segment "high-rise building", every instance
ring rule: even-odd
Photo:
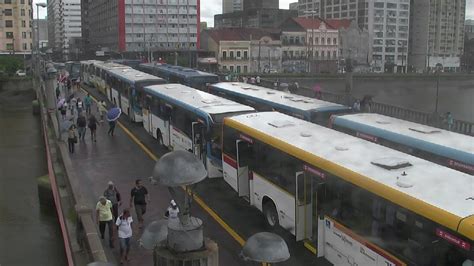
[[[243,8],[243,0],[223,0],[222,6],[223,8],[222,12],[223,14],[227,13],[231,13],[237,11],[241,11]]]
[[[71,58],[72,53],[77,53],[77,51],[71,51],[70,49],[71,43],[76,43],[77,39],[81,38],[81,0],[48,0],[48,41],[49,47],[51,47],[55,55],[60,56],[62,59],[67,60]]]
[[[299,8],[299,4],[298,2],[294,2],[289,4],[289,9],[292,10],[298,10]]]
[[[199,48],[200,0],[175,0],[141,1],[140,4],[123,0],[82,0],[87,2],[82,9],[83,17],[86,23],[85,28],[88,33],[87,48],[91,51],[101,50],[107,52],[137,52],[179,50],[195,50]]]
[[[461,66],[461,58],[463,54],[466,0],[411,0],[410,33],[410,44],[409,63],[417,71],[433,70],[436,67],[443,67],[445,71],[458,71]]]
[[[258,9],[279,9],[279,0],[243,0],[243,10]]]
[[[368,44],[372,49],[372,59],[371,61],[372,69],[377,72],[402,72],[406,70],[408,53],[408,48],[410,17],[410,0],[303,0],[299,0],[299,15],[306,17],[318,16],[327,19],[349,19],[357,21],[360,28],[368,30],[370,38],[370,43]]]
[[[39,31],[37,34],[35,31],[35,35],[33,39],[36,39],[38,35],[39,37],[39,41],[38,41],[40,49],[48,47],[48,23],[47,19],[38,19],[40,20],[34,19],[34,22],[35,28],[37,24],[38,25]]]
[[[33,31],[32,24],[33,20],[32,5],[32,1],[25,0],[9,1],[0,1],[0,53],[4,54],[7,53],[30,53],[33,49]]]

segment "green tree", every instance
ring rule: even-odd
[[[12,75],[13,74],[19,69],[23,69],[23,59],[18,58],[13,56],[1,56],[0,59],[0,71],[4,72],[4,73]]]

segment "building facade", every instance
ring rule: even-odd
[[[243,0],[243,10],[258,9],[279,9],[279,0]]]
[[[465,39],[468,40],[474,39],[474,20],[466,20],[465,23]]]
[[[369,45],[372,51],[371,66],[372,70],[376,72],[402,72],[406,71],[409,48],[408,42],[409,38],[410,16],[410,0],[299,0],[299,15],[307,17],[316,16],[326,19],[351,19],[356,20],[359,27],[368,31],[370,39]]]
[[[346,70],[348,62],[349,60],[351,65],[353,72],[366,72],[370,71],[370,60],[372,57],[372,53],[371,48],[368,44],[370,41],[369,33],[367,29],[361,29],[355,20],[353,20],[348,28],[344,27],[339,29],[339,55],[340,59],[339,63],[340,69],[338,70]]]
[[[223,0],[222,5],[222,12],[223,14],[230,13],[243,10],[243,0]]]
[[[350,20],[324,20],[317,18],[306,18],[300,17],[298,18],[291,18],[284,22],[281,27],[282,59],[282,67],[284,72],[310,72],[314,73],[325,72],[335,72],[340,58],[340,43],[339,30],[342,28],[348,28],[350,24]]]
[[[81,0],[50,0],[48,3],[48,34],[49,36],[48,41],[50,48],[52,48],[54,55],[59,57],[64,60],[68,60],[73,59],[70,54],[77,54],[77,51],[70,51],[71,42],[75,43],[78,38],[81,38]]]
[[[410,48],[409,63],[416,71],[420,72],[432,70],[437,67],[443,67],[445,71],[459,71],[461,66],[461,58],[463,54],[464,40],[466,0],[441,0],[437,1],[431,0],[412,0],[411,5]]]
[[[218,62],[218,66],[221,71],[235,73],[279,72],[281,71],[281,43],[279,33],[259,29],[243,28],[234,28],[230,29],[216,29],[204,31],[201,39],[202,49],[213,52]]]
[[[214,28],[262,28],[266,29],[271,28],[278,28],[282,22],[291,17],[297,17],[298,13],[296,10],[274,9],[248,9],[250,10],[239,11],[231,13],[215,15],[214,18]]]
[[[292,10],[299,10],[299,4],[298,2],[294,2],[289,4],[289,9]]]
[[[39,47],[40,49],[47,48],[48,46],[48,23],[47,19],[40,19],[38,20],[34,19],[34,25],[39,25]]]
[[[13,1],[5,0],[0,2],[0,54],[19,53],[24,53],[22,54],[30,53],[34,48],[33,39],[33,26],[32,28],[33,18],[32,5],[31,1],[25,0],[21,0]]]
[[[89,0],[83,11],[83,16],[87,17],[88,40],[90,49],[117,53],[128,52],[141,53],[149,51],[182,50],[195,50],[199,48],[200,6],[200,0],[167,0],[140,2],[140,4],[124,0]]]

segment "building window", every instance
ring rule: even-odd
[[[14,37],[13,32],[6,32],[6,38],[9,39],[13,39]]]
[[[333,38],[333,45],[337,45],[337,39],[335,38]]]
[[[6,50],[13,50],[13,44],[11,43],[7,43],[6,46]]]
[[[4,3],[7,4],[12,4],[12,0],[5,0]]]
[[[5,27],[9,28],[13,27],[13,21],[11,20],[6,20],[5,23]]]
[[[245,65],[244,68],[244,73],[248,73],[248,66]]]
[[[227,51],[223,51],[222,54],[223,59],[226,59],[227,57]]]
[[[229,68],[232,73],[234,70],[234,66],[230,66]]]
[[[26,32],[22,32],[22,38],[25,39],[26,39],[26,35],[27,37]]]
[[[236,69],[237,73],[241,73],[241,66],[237,66]]]
[[[333,58],[336,59],[337,57],[337,51],[333,51]]]
[[[325,39],[323,38],[321,38],[321,44],[324,45],[325,43]]]
[[[325,56],[325,51],[321,51],[321,56],[324,60]]]
[[[234,52],[232,51],[230,51],[230,58],[233,59],[234,57]]]
[[[25,16],[25,9],[21,9],[21,16]]]
[[[12,9],[4,9],[4,15],[7,16],[12,16],[13,14],[12,13]]]
[[[25,0],[21,0],[20,2],[21,4],[25,4]]]
[[[26,21],[24,20],[22,20],[22,27],[26,27]]]
[[[27,50],[27,44],[25,43],[23,43],[23,50]]]
[[[241,51],[240,51],[235,52],[237,53],[237,58],[241,58]]]
[[[244,51],[244,59],[247,59],[248,57],[248,51]]]

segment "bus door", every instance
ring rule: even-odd
[[[249,201],[250,199],[250,183],[249,179],[250,171],[250,163],[252,162],[253,154],[253,148],[251,143],[241,140],[236,140],[237,176],[238,195],[244,198]]]
[[[295,226],[296,240],[298,241],[306,239],[312,238],[313,222],[313,213],[312,180],[311,176],[307,175],[306,172],[301,171],[295,174],[296,179],[296,183],[295,218]]]
[[[173,110],[173,106],[166,104],[162,106],[163,108],[162,113],[164,125],[164,129],[162,133],[163,142],[165,146],[170,147],[172,143],[171,138],[171,118]]]
[[[151,107],[153,102],[153,98],[149,95],[146,95],[145,98],[143,109],[143,125],[147,132],[148,132],[153,135],[152,124],[152,109]]]
[[[192,150],[195,155],[204,162],[204,165],[206,165],[204,156],[203,155],[203,151],[204,153],[203,147],[205,147],[203,141],[203,133],[204,125],[200,122],[192,122]]]

